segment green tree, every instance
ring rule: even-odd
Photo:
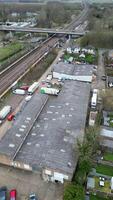
[[[64,195],[63,200],[84,200],[84,192],[83,187],[79,185],[70,184],[68,185],[67,185],[64,191]]]
[[[90,127],[86,129],[86,133],[85,136],[84,141],[82,144],[81,141],[78,141],[78,145],[79,157],[78,167],[74,177],[74,181],[78,184],[83,185],[85,183],[87,175],[91,169],[92,167],[92,161],[93,157],[97,154],[97,150],[99,149],[99,137],[98,132],[99,134],[99,129],[96,127]]]

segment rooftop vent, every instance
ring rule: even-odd
[[[9,147],[14,148],[15,146],[15,144],[9,144]]]
[[[21,135],[20,134],[16,134],[16,137],[21,137]]]
[[[72,168],[70,167],[72,166],[71,162],[68,162],[67,166],[68,164],[68,167]]]
[[[26,144],[30,146],[32,144],[29,142]]]
[[[63,149],[59,150],[64,153],[65,153],[65,150]]]
[[[40,134],[41,137],[44,137],[44,134]]]
[[[24,132],[24,129],[22,128],[19,129],[20,132]]]
[[[40,144],[37,144],[34,146],[39,147],[40,147]]]
[[[35,136],[36,136],[36,133],[33,133],[30,135]]]

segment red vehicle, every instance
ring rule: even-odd
[[[14,189],[10,191],[10,200],[16,200],[17,193],[16,189]]]
[[[20,89],[22,89],[26,91],[28,90],[29,86],[21,86]]]
[[[11,115],[8,115],[7,119],[8,121],[12,121],[15,116],[14,114],[9,114]]]

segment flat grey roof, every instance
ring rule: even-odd
[[[101,137],[102,135],[102,140],[100,142],[101,145],[105,147],[112,148],[113,150],[113,128],[108,127],[104,126],[102,126],[102,128],[100,132]],[[106,113],[108,112],[104,112],[104,116]],[[110,113],[109,111],[108,113]]]
[[[107,76],[108,82],[113,83],[113,77],[109,76]]]
[[[18,141],[22,140],[26,133],[27,128],[25,128],[26,120],[31,122],[32,124],[32,120],[36,117],[37,113],[40,109],[41,106],[47,101],[40,114],[29,133],[29,134],[20,150],[16,156],[16,160],[28,164],[34,168],[32,169],[41,169],[42,167],[46,167],[59,170],[64,172],[73,174],[78,158],[78,154],[75,153],[75,145],[78,137],[81,141],[83,139],[86,120],[87,111],[90,89],[90,84],[76,81],[65,81],[62,89],[58,97],[49,97],[48,102],[46,95],[36,94],[26,106],[12,128],[8,131],[0,143],[0,153],[10,156],[12,159],[18,146]],[[9,144],[15,144],[15,147],[9,147]],[[15,134],[20,134],[21,136],[19,139]],[[72,163],[69,168],[68,163]],[[23,132],[20,128],[25,130]],[[26,119],[29,117],[31,120]]]
[[[108,148],[113,149],[113,140],[111,140],[104,138],[106,139],[102,139],[101,143],[100,141],[101,146],[107,147]]]
[[[64,74],[72,75],[81,76],[91,76],[93,72],[93,65],[83,64],[70,64],[62,62],[60,62],[54,65],[53,66],[53,71]]]
[[[113,128],[108,127],[104,126],[103,126],[100,133],[101,136],[113,139]]]
[[[32,101],[24,103],[21,110],[16,119],[14,122],[14,124],[11,129],[9,129],[0,142],[0,153],[6,154],[12,158],[14,158],[13,157],[21,144],[26,136],[29,132],[30,129],[34,123],[34,121],[44,104],[48,99],[48,96],[44,96],[41,94],[37,93],[32,97]]]

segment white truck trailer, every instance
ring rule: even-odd
[[[0,120],[6,119],[5,118],[11,111],[11,106],[8,105],[4,107],[3,108],[0,112]]]
[[[30,95],[34,93],[39,86],[39,82],[35,82],[29,87],[28,91],[28,95],[29,93]]]
[[[93,94],[92,98],[91,99],[91,106],[92,108],[96,108],[97,104],[97,94]]]
[[[21,89],[15,89],[14,91],[13,89],[13,94],[24,95],[25,95],[25,91]]]
[[[58,95],[59,91],[58,89],[52,88],[42,87],[40,91],[42,94],[47,94],[54,95]]]

